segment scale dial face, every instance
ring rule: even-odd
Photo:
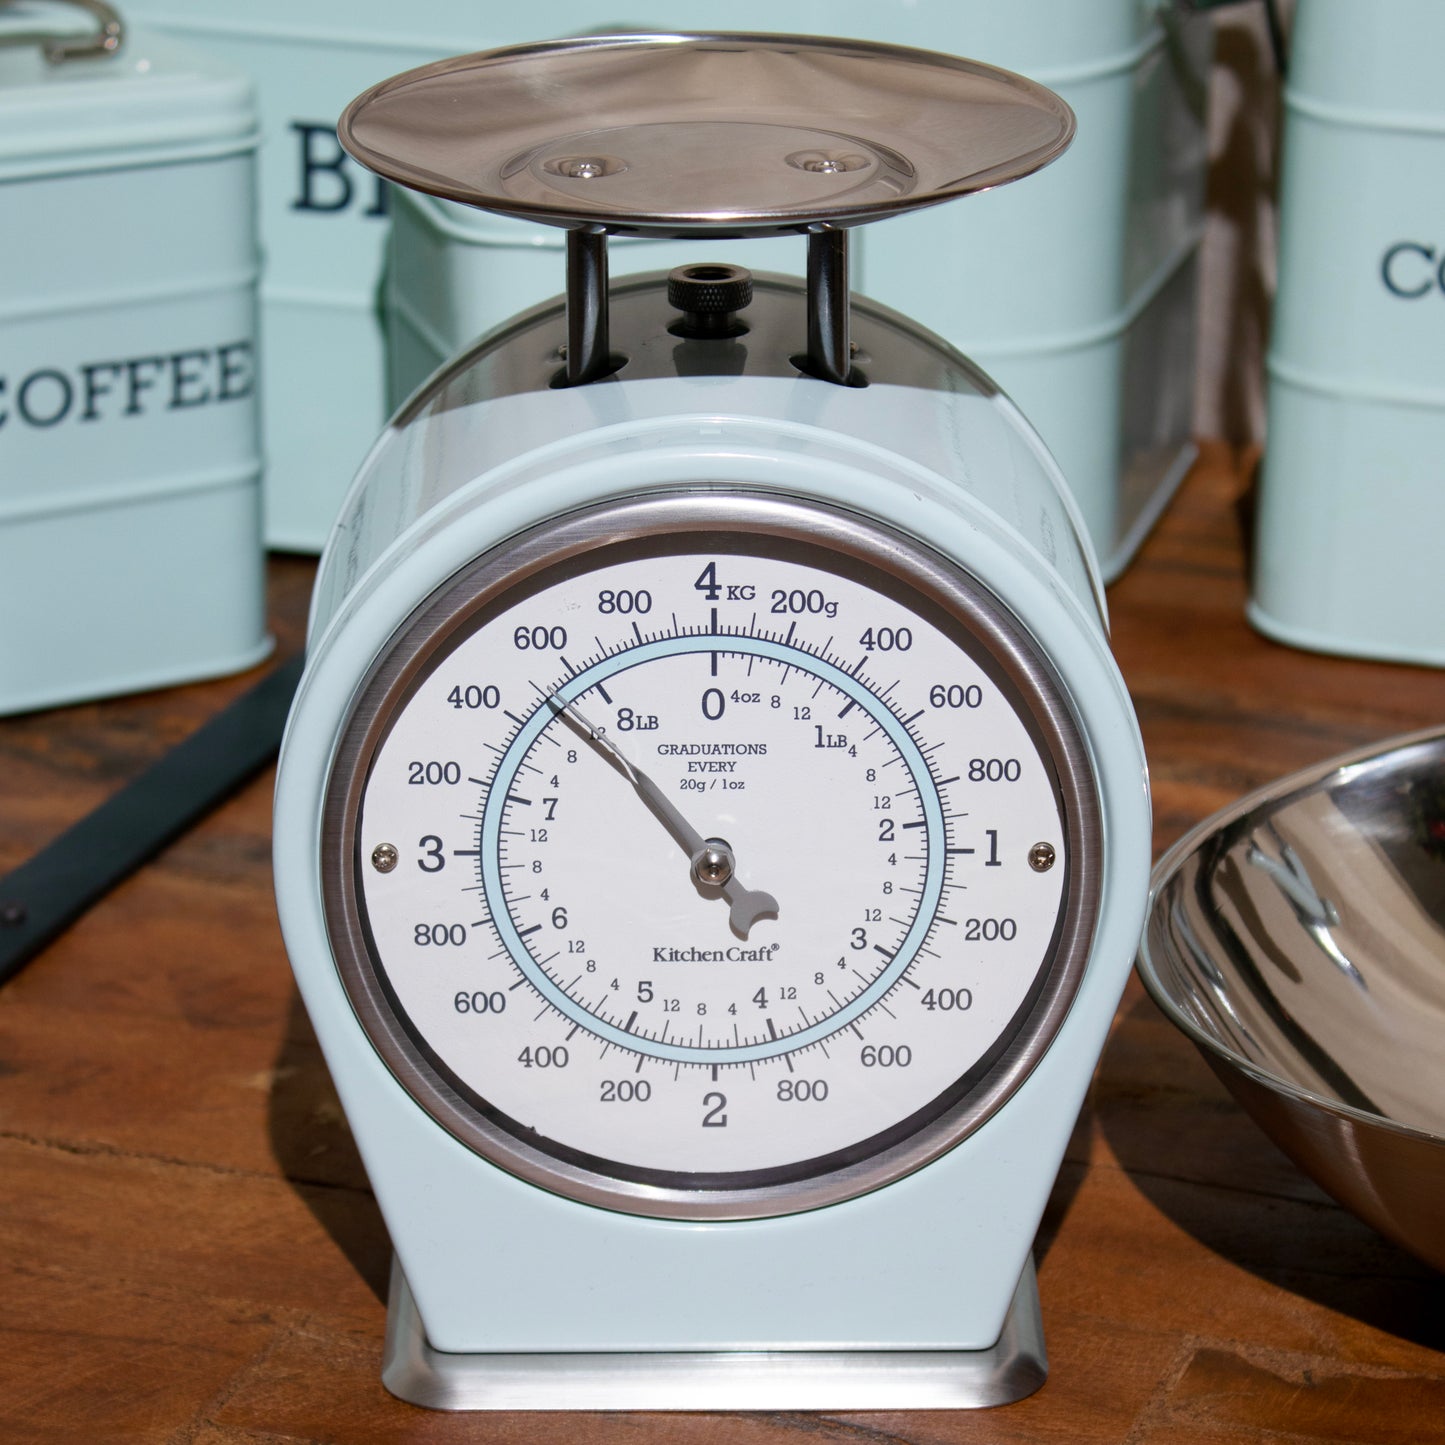
[[[999,1108],[1048,1046],[1079,984],[1097,909],[1098,812],[1085,750],[1053,670],[1008,610],[976,581],[929,550],[856,515],[784,497],[719,489],[631,500],[563,518],[503,545],[448,582],[393,637],[357,694],[328,786],[324,840],[326,916],[341,975],[361,1023],[397,1078],[434,1119],[498,1166],[566,1196],[634,1213],[684,1218],[745,1218],[790,1213],[852,1197],[902,1177],[958,1142]]]

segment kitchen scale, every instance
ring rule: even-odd
[[[1146,774],[1136,723],[1107,646],[1101,587],[1082,524],[1047,450],[989,379],[914,322],[848,293],[848,228],[1023,176],[1063,151],[1073,119],[1058,97],[1014,75],[953,57],[863,42],[760,35],[632,35],[547,43],[461,57],[389,79],[352,103],[339,128],[349,152],[394,182],[567,229],[567,297],[522,314],[439,371],[401,410],[363,464],[320,563],[305,672],[282,752],[275,817],[277,900],[289,955],[397,1251],[382,1378],[400,1397],[439,1408],[935,1408],[1003,1403],[1035,1390],[1047,1371],[1030,1246],[1139,938],[1150,857]],[[748,273],[725,256],[608,287],[609,234],[710,239],[806,235],[807,280]],[[987,286],[928,256],[941,285]]]

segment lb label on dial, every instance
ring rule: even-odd
[[[483,588],[478,603],[429,620],[359,713],[355,772],[332,810],[344,835],[355,927],[338,929],[343,975],[373,1039],[439,1120],[500,1165],[564,1193],[649,1213],[763,1214],[853,1195],[921,1164],[990,1113],[1014,1085],[1041,1018],[1067,1007],[1069,942],[1078,932],[1080,825],[1063,775],[1076,765],[1058,739],[1060,708],[989,622],[868,558],[866,546],[825,544],[791,534],[734,532],[628,537]]]

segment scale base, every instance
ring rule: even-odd
[[[508,1353],[462,1354],[437,1351],[428,1343],[406,1279],[395,1260],[392,1269],[382,1379],[389,1392],[410,1403],[442,1410],[874,1410],[979,1408],[1010,1403],[1033,1393],[1046,1379],[1047,1363],[1033,1259],[1024,1267],[997,1344],[985,1350],[905,1350],[625,1353]]]

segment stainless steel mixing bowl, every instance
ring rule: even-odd
[[[1251,1116],[1294,1161],[1347,1208],[1432,1266],[1445,1271],[1445,729],[1435,729],[1330,760],[1247,796],[1189,832],[1155,868],[1138,970],[1151,996],[1189,1037]]]

